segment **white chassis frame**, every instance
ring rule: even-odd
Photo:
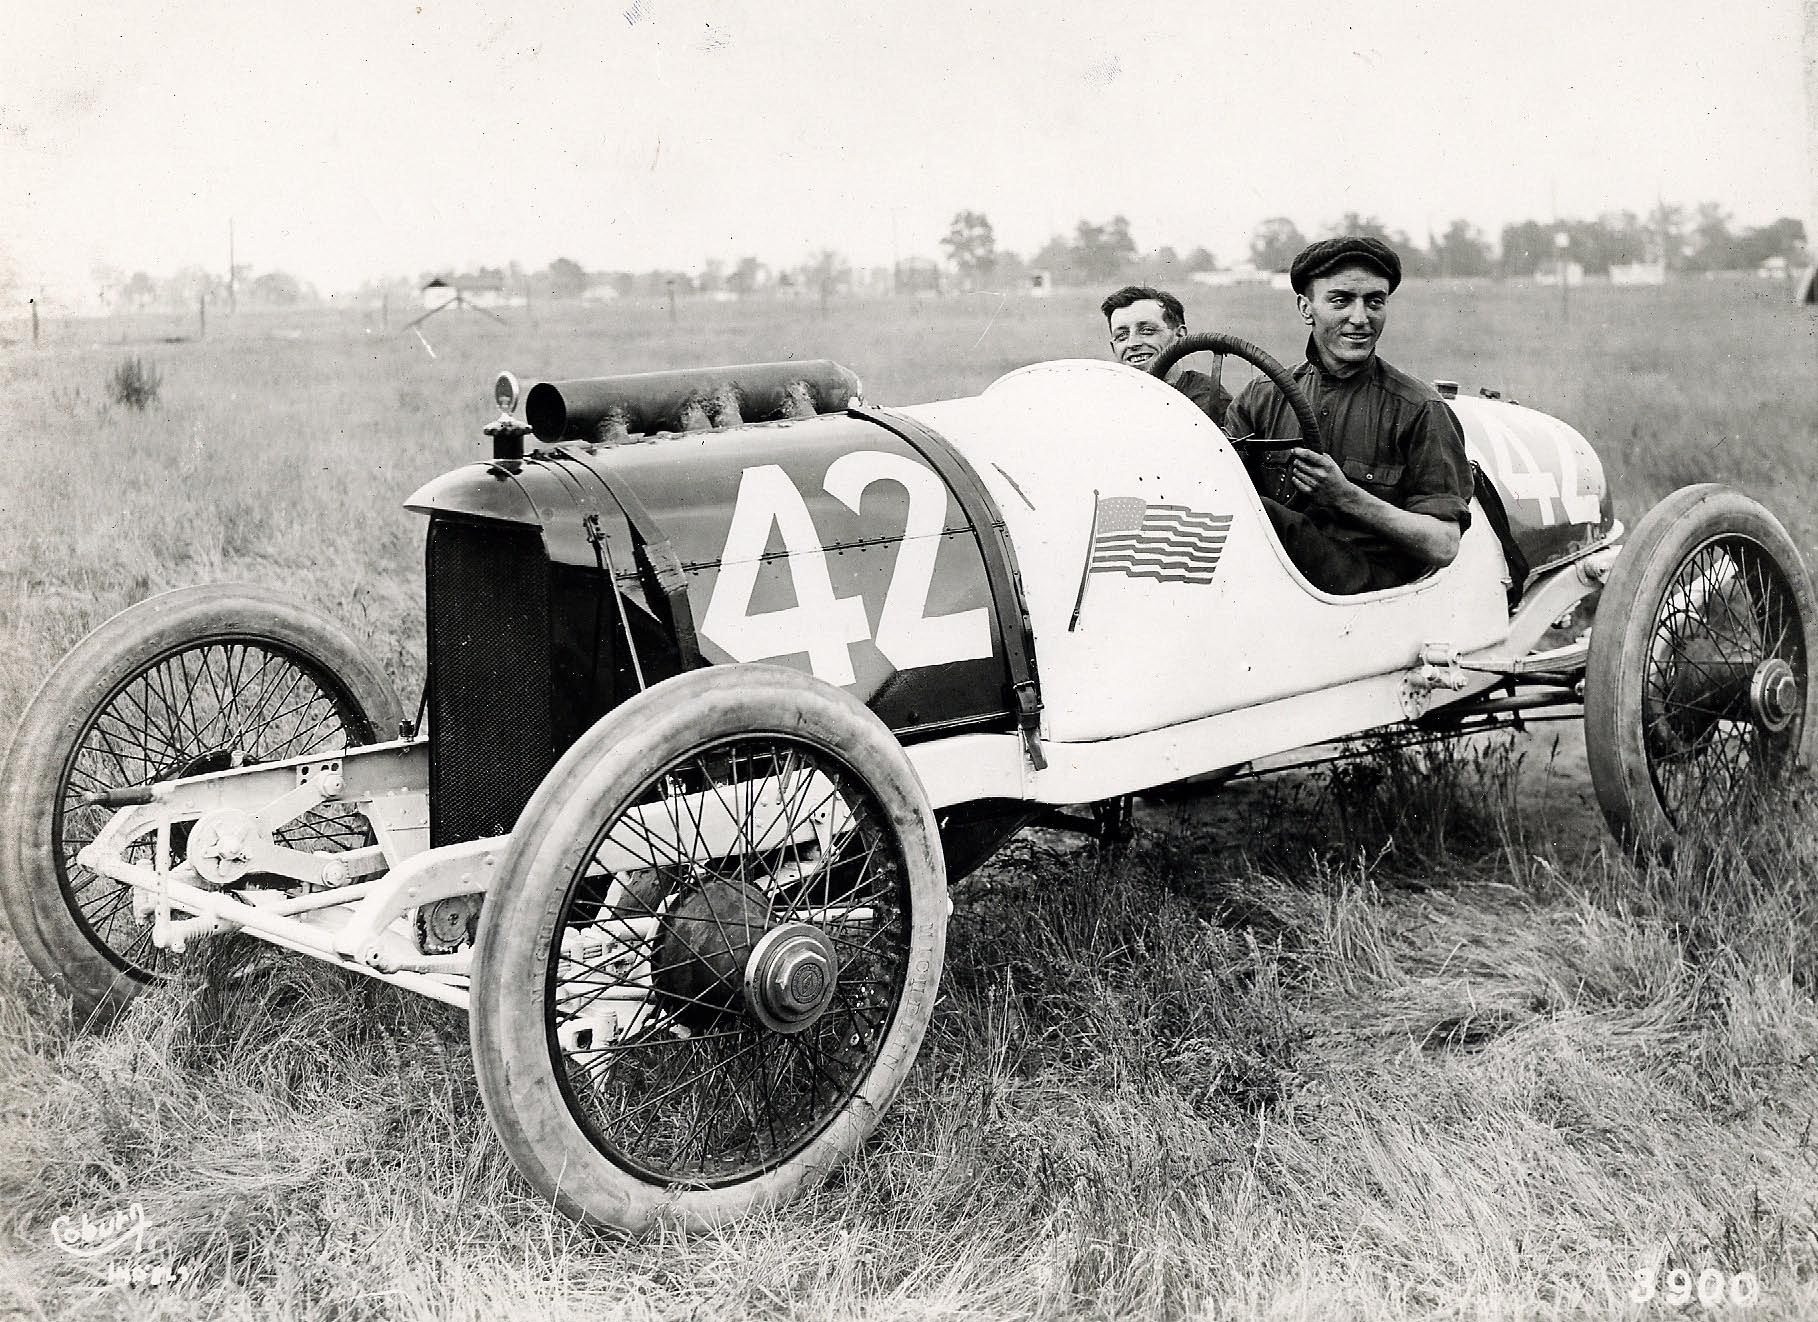
[[[510,835],[429,848],[428,743],[419,738],[158,783],[150,788],[151,802],[122,808],[78,856],[79,863],[132,888],[134,917],[153,921],[153,943],[178,952],[195,935],[233,929],[464,1009],[469,1005],[472,950],[424,955],[413,937],[414,910],[438,900],[488,892]],[[1615,562],[1620,526],[1595,547],[1530,585],[1501,645],[1463,654],[1440,639],[1425,644],[1412,665],[1302,694],[1119,738],[1079,743],[1041,742],[1047,766],[1033,766],[1022,738],[1012,734],[960,734],[907,747],[934,810],[984,798],[1016,799],[1049,805],[1082,803],[1140,790],[1399,723],[1528,674],[1582,674],[1587,644],[1533,652],[1549,626],[1597,588]],[[303,852],[273,843],[272,832],[322,805],[351,807],[370,822],[376,845],[337,854]],[[172,826],[193,822],[185,861],[170,865]],[[151,864],[128,857],[152,842]]]

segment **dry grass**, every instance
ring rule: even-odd
[[[0,1317],[1252,1317],[1651,1316],[1676,1310],[1628,1303],[1634,1270],[1651,1266],[1755,1272],[1764,1294],[1749,1316],[1806,1316],[1818,1309],[1818,1212],[1815,838],[1805,819],[1699,864],[1637,872],[1586,821],[1527,794],[1543,743],[1383,758],[1341,775],[1229,790],[1215,808],[1154,807],[1133,847],[1111,859],[1031,834],[961,890],[940,1009],[904,1096],[860,1159],[817,1197],[716,1234],[621,1242],[556,1220],[515,1179],[477,1104],[463,1023],[437,1006],[240,942],[207,947],[189,979],[146,996],[106,1033],[73,1032],[9,941],[0,949]],[[163,395],[142,415],[104,404],[103,378],[122,353],[119,325],[55,326],[45,350],[6,349],[13,479],[0,532],[0,705],[16,713],[51,660],[111,611],[162,587],[228,577],[296,587],[371,643],[410,700],[420,677],[420,527],[396,505],[415,484],[479,452],[488,381],[499,365],[550,376],[789,356],[839,357],[886,403],[968,392],[1021,361],[1099,351],[1087,298],[785,309],[695,307],[673,328],[659,309],[508,328],[445,313],[416,337],[370,338],[353,318],[241,322],[206,343],[160,344],[161,325],[126,326],[128,346],[162,372]],[[1398,364],[1507,388],[1591,434],[1617,478],[1626,520],[1681,481],[1729,479],[1768,497],[1806,549],[1818,534],[1814,321],[1741,285],[1576,294],[1569,327],[1548,297],[1511,289],[1406,289],[1390,337]],[[163,1245],[198,1268],[182,1289],[126,1289],[48,1242],[54,1218],[138,1201]],[[1222,323],[1287,355],[1298,342],[1275,294],[1221,295]]]

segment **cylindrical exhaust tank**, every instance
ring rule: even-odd
[[[655,432],[690,430],[842,410],[862,391],[857,375],[829,359],[649,373],[535,384],[526,396],[525,417],[538,439],[549,445],[567,440],[612,441]]]

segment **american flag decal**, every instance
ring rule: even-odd
[[[1087,574],[1113,573],[1165,582],[1205,585],[1212,582],[1234,516],[1197,512],[1181,505],[1149,504],[1135,497],[1110,497],[1097,500]]]

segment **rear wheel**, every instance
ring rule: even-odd
[[[151,945],[151,925],[134,920],[131,889],[80,865],[76,856],[107,821],[113,810],[88,802],[96,793],[373,743],[397,729],[398,704],[383,673],[340,627],[280,594],[256,587],[211,585],[166,592],[118,613],[78,643],[45,679],[21,721],[0,771],[0,895],[12,930],[34,966],[85,1016],[118,1006],[169,968],[170,956]],[[308,813],[276,833],[280,842],[301,849],[334,851],[365,843],[365,821],[348,809]],[[172,831],[173,861],[181,861],[188,828],[180,822]],[[149,837],[131,850],[149,861],[153,842]]]
[[[870,1133],[906,1078],[932,1011],[944,950],[947,904],[939,836],[915,771],[887,727],[852,696],[796,672],[769,666],[722,666],[673,677],[603,718],[561,760],[526,807],[482,916],[471,1018],[477,1076],[489,1116],[513,1161],[539,1192],[571,1216],[633,1232],[665,1219],[707,1227],[792,1196],[852,1154]]]
[[[1795,546],[1777,520],[1757,503],[1729,488],[1707,484],[1678,490],[1647,513],[1625,547],[1602,592],[1592,633],[1586,680],[1585,715],[1589,764],[1600,804],[1615,835],[1639,853],[1665,853],[1676,840],[1744,827],[1809,766],[1818,724],[1810,666],[1818,645],[1818,615],[1810,579]]]

